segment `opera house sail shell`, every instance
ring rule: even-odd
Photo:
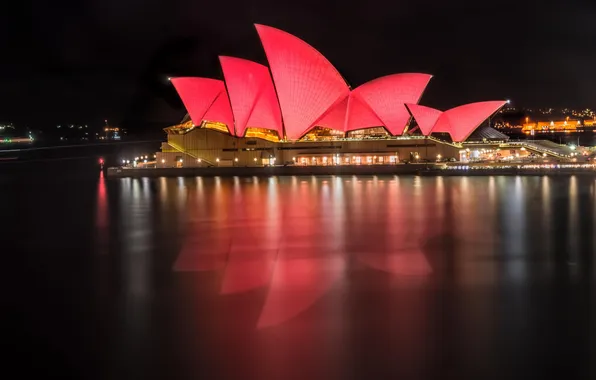
[[[191,118],[192,122],[196,125],[201,125],[204,120],[207,121],[219,122],[225,124],[230,134],[234,134],[234,128],[233,117],[224,83],[224,81],[207,78],[182,77],[170,79],[181,98]]]
[[[305,42],[290,34],[275,28],[262,25],[255,25],[263,45],[271,70],[281,108],[287,138],[295,141],[311,129],[319,118],[349,95],[350,90],[346,82],[339,73],[324,56]]]
[[[279,136],[283,136],[281,115],[274,87],[267,67],[252,61],[233,57],[221,56],[220,61],[234,116],[236,135],[243,138],[248,127],[266,128],[276,131]]]
[[[424,135],[428,135],[431,133],[448,133],[454,142],[463,142],[488,118],[495,113],[506,104],[506,101],[487,101],[467,104],[453,108],[444,112],[427,107],[414,104],[408,104],[407,106],[412,113]]]
[[[220,56],[220,62],[224,80],[205,78],[182,77],[170,79],[186,108],[194,126],[215,125],[219,131],[226,131],[237,137],[256,136],[249,131],[258,130],[266,131],[277,140],[298,141],[315,128],[326,128],[345,135],[349,132],[371,128],[384,128],[389,136],[399,136],[405,133],[412,134],[416,129],[408,129],[412,116],[417,123],[420,134],[427,137],[433,133],[448,133],[454,142],[463,142],[489,117],[504,105],[504,101],[479,102],[460,106],[444,112],[418,104],[432,76],[428,74],[414,73],[393,74],[377,78],[352,89],[332,64],[317,50],[299,38],[279,29],[257,24],[256,29],[263,46],[269,67],[256,62],[234,57]]]

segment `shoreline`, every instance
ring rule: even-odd
[[[365,165],[353,166],[349,165],[335,166],[280,166],[258,167],[203,167],[181,168],[107,168],[107,178],[118,178],[195,177],[200,176],[209,177],[220,176],[224,177],[237,176],[241,177],[254,176],[260,177],[269,176],[318,176],[341,175],[403,175],[436,176],[509,176],[515,175],[530,176],[555,175],[596,175],[596,167],[583,167],[579,165],[566,167],[531,168],[517,167],[476,167],[472,165],[457,168],[453,166],[448,169],[438,167],[434,164],[402,164],[398,165]]]

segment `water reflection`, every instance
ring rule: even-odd
[[[106,182],[103,171],[101,171],[99,181],[97,187],[97,195],[96,218],[95,223],[96,227],[98,250],[100,254],[104,254],[108,253],[110,240],[109,229],[109,209]]]
[[[551,340],[572,341],[590,328],[589,321],[594,314],[593,287],[596,270],[594,257],[595,234],[585,233],[596,223],[595,181],[585,177],[320,177],[295,177],[259,178],[187,178],[131,179],[97,184],[95,228],[110,241],[119,243],[123,318],[127,333],[122,352],[141,352],[153,328],[171,339],[170,348],[179,346],[189,350],[188,367],[201,372],[193,360],[204,355],[220,364],[201,363],[233,377],[237,372],[257,374],[262,378],[290,378],[297,373],[323,378],[371,375],[384,366],[393,368],[395,377],[442,378],[432,369],[444,366],[447,357],[458,372],[485,378],[494,373],[510,373],[520,366],[520,352],[528,352],[528,345],[547,345]],[[577,346],[585,358],[594,352],[594,342],[587,338]],[[569,355],[564,347],[554,347],[551,354],[560,358]],[[574,273],[588,274],[582,283]],[[592,302],[590,309],[577,300]],[[562,268],[556,257],[564,257]]]
[[[314,305],[341,281],[343,287],[347,273],[366,269],[384,272],[392,276],[427,277],[437,271],[440,278],[456,278],[463,284],[495,283],[501,261],[505,281],[526,281],[534,250],[545,247],[544,240],[534,243],[528,238],[534,233],[550,232],[552,194],[550,179],[502,178],[339,177],[224,178],[217,177],[178,181],[177,201],[182,198],[188,215],[182,248],[174,264],[174,270],[186,272],[221,271],[221,294],[238,294],[262,288],[268,291],[257,326],[272,326],[296,317]],[[569,185],[569,221],[567,225],[571,252],[579,250],[578,217],[577,178],[571,178]],[[540,204],[528,202],[534,195],[527,189],[540,185]],[[146,188],[133,180],[133,196]],[[161,178],[161,197],[168,191]],[[443,262],[449,264],[454,272],[446,272]],[[550,245],[542,253],[547,260]],[[437,244],[447,238],[451,245]],[[528,214],[542,214],[528,220]]]

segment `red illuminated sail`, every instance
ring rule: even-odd
[[[315,122],[321,118],[326,112],[349,94],[349,89],[343,78],[328,60],[314,48],[300,39],[288,33],[275,28],[257,24],[256,27],[268,59],[275,85],[280,105],[287,138],[293,140],[298,139],[314,126]]]
[[[206,113],[222,90],[225,89],[222,81],[208,78],[188,77],[172,78],[171,81],[183,102],[186,109],[195,125],[200,125]]]
[[[444,132],[449,133],[453,141],[457,142],[461,142],[466,140],[474,130],[478,128],[486,119],[506,104],[506,101],[488,101],[482,102],[472,103],[453,108],[444,112],[437,121],[431,132]]]
[[[404,104],[407,103],[418,103],[424,90],[433,76],[427,74],[407,73],[403,74],[394,74],[378,78],[364,84],[353,90],[353,96],[367,104],[383,123],[391,134],[396,135],[402,134],[409,120],[410,115]]]
[[[407,107],[416,121],[421,132],[424,136],[428,136],[431,132],[437,121],[442,114],[441,111],[433,108],[419,105],[415,104],[406,104]]]
[[[277,131],[279,136],[283,136],[281,113],[271,78],[267,67],[252,61],[233,57],[221,56],[220,61],[224,75],[234,117],[237,136],[242,137],[248,127],[266,128]]]
[[[225,88],[219,94],[209,109],[204,116],[204,120],[209,121],[222,123],[226,124],[227,127],[230,134],[234,135],[234,121],[232,112],[229,100]]]

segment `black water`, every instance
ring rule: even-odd
[[[0,203],[5,311],[9,315],[3,344],[20,379],[30,374],[47,377],[105,379],[384,379],[545,379],[596,379],[596,178],[588,176],[566,177],[337,177],[105,179],[98,173],[95,160],[0,165]]]

